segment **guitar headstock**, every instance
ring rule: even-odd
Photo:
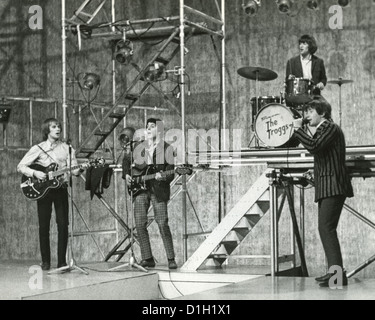
[[[100,167],[104,166],[105,162],[105,159],[101,157],[102,158],[96,158],[92,160],[90,160],[89,165],[89,166],[96,167]]]
[[[183,165],[176,167],[175,172],[180,175],[191,175],[193,171],[192,166],[190,165]]]

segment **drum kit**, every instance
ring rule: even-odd
[[[255,134],[252,140],[256,138],[258,148],[261,141],[266,147],[273,148],[284,148],[297,147],[300,143],[296,140],[292,139],[293,133],[293,121],[303,116],[302,111],[304,105],[311,101],[314,90],[314,85],[311,80],[302,78],[295,78],[289,79],[284,83],[285,91],[278,96],[259,96],[259,81],[271,81],[277,79],[278,75],[273,71],[265,68],[257,67],[244,67],[237,70],[238,74],[244,78],[256,81],[256,96],[251,98],[252,116],[252,129]],[[352,80],[345,80],[340,78],[337,80],[331,80],[326,83],[338,84],[340,88],[339,111],[340,109],[340,127],[341,125],[341,85],[353,82]]]

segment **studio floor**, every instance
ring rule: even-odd
[[[251,267],[246,266],[230,267],[225,266],[220,269],[208,269],[196,272],[183,272],[178,269],[172,272],[165,266],[158,266],[145,272],[125,264],[104,262],[77,264],[80,269],[72,269],[64,273],[42,271],[35,261],[2,261],[0,265],[0,300],[7,300],[371,300],[375,299],[375,279],[363,279],[355,276],[349,279],[349,285],[341,289],[320,288],[312,277],[305,278],[297,277],[271,277],[266,274],[270,271],[263,267]],[[112,272],[117,265],[122,267]]]

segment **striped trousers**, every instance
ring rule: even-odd
[[[158,225],[159,229],[166,252],[167,258],[174,260],[175,256],[172,237],[168,221],[167,202],[158,202],[156,196],[149,191],[141,193],[134,198],[134,213],[136,229],[141,251],[142,259],[148,259],[153,257],[147,226],[148,222],[147,214],[151,202],[153,207],[155,220]]]

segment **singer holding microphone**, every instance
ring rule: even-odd
[[[339,220],[343,206],[347,197],[353,197],[353,190],[350,177],[346,165],[346,147],[344,135],[342,129],[331,119],[331,106],[326,100],[319,96],[314,96],[312,101],[305,105],[305,119],[300,118],[294,121],[294,137],[298,139],[302,144],[314,157],[315,202],[318,202],[318,223],[319,233],[328,264],[328,273],[320,277],[315,278],[321,287],[328,287],[333,282],[329,279],[336,280],[338,286],[347,286],[347,278],[343,267],[343,263],[341,251],[336,229],[338,225]],[[308,122],[309,126],[316,127],[316,131],[312,137],[303,129],[303,122]],[[338,270],[342,272],[332,272],[332,270]]]

